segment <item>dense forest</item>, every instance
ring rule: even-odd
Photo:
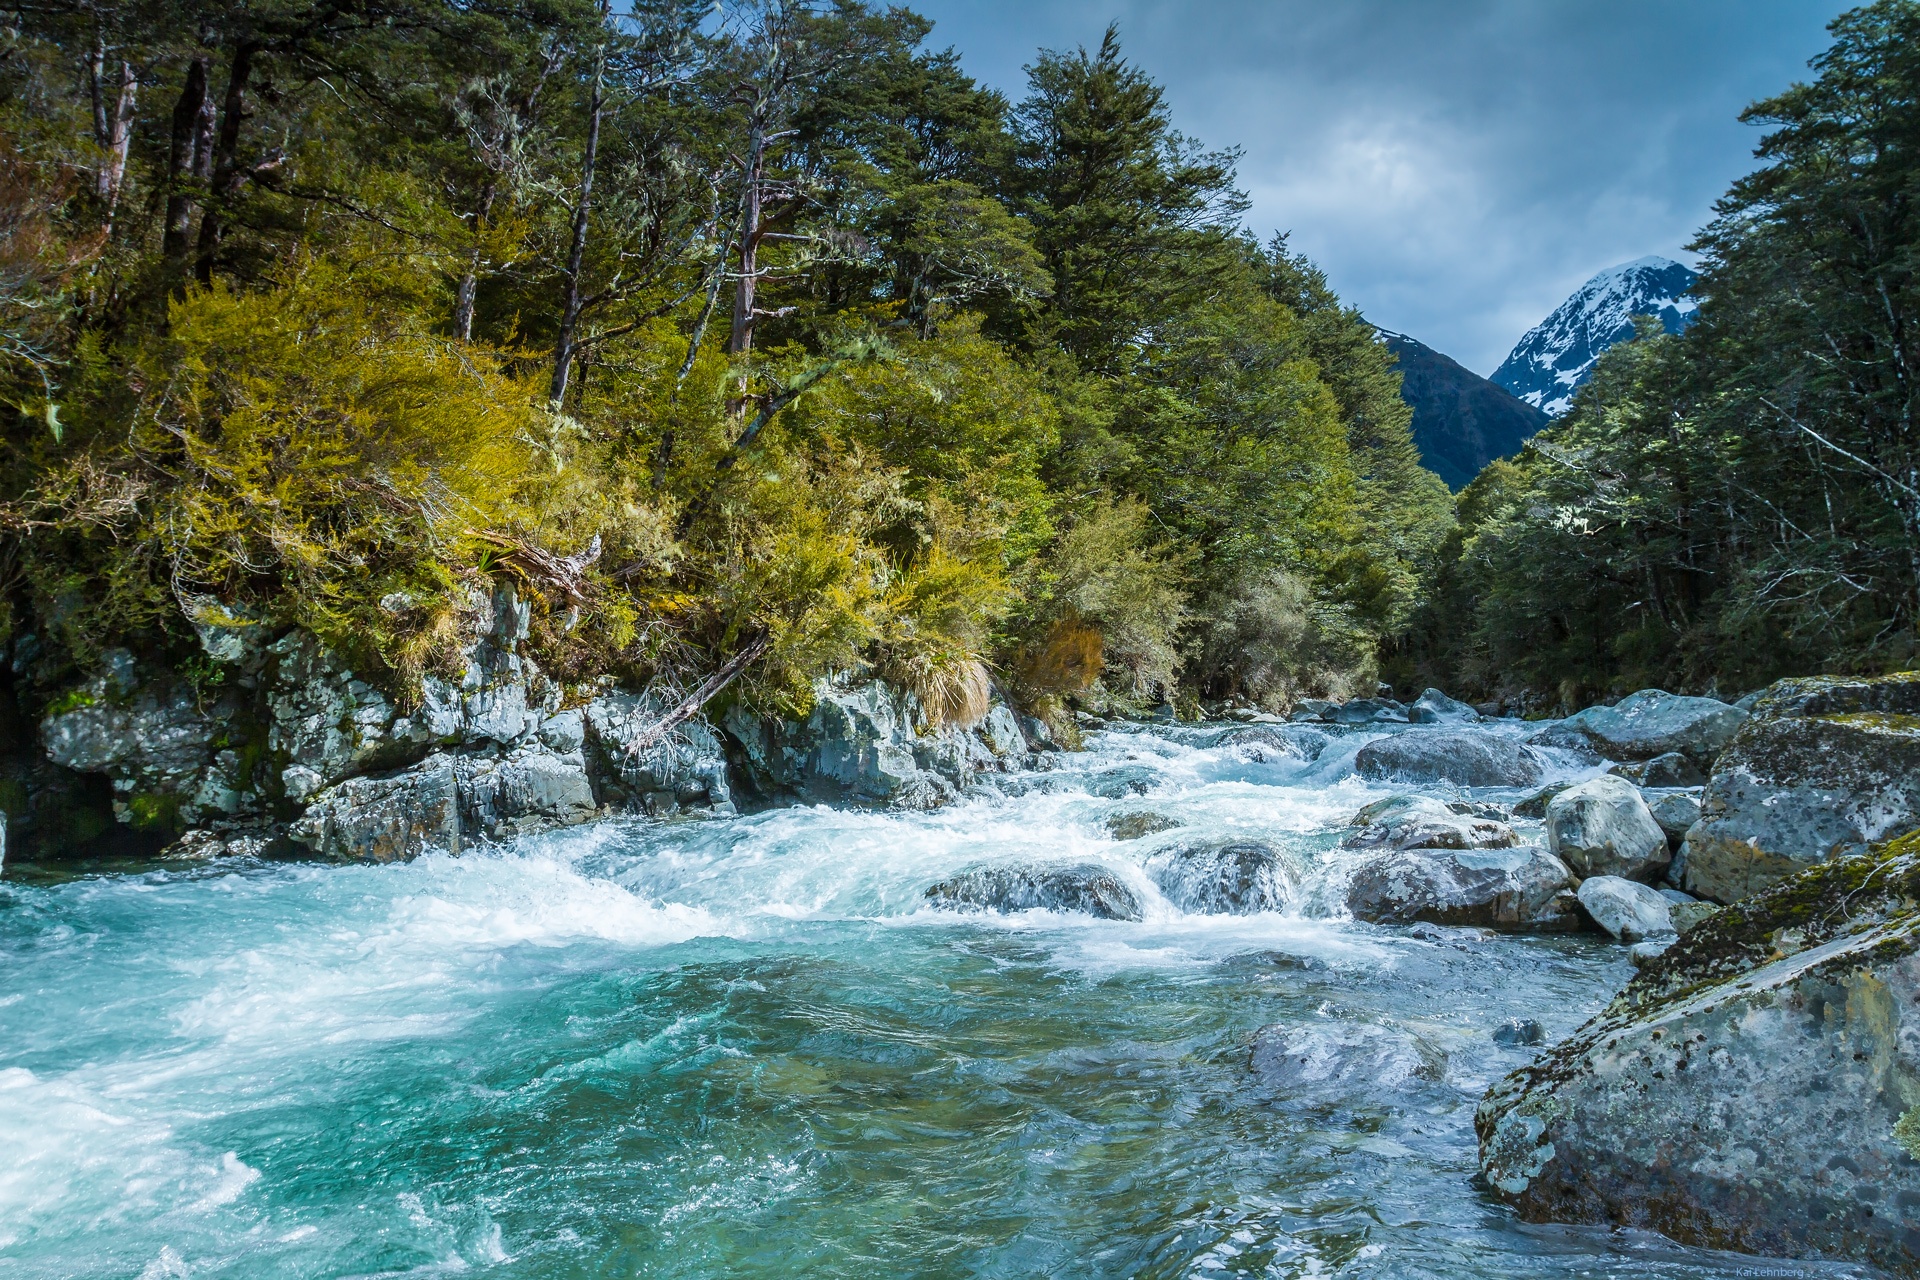
[[[1728,191],[1693,247],[1703,258],[1698,322],[1683,335],[1661,335],[1656,326],[1606,354],[1569,413],[1516,458],[1491,464],[1459,498],[1459,518],[1426,601],[1385,664],[1399,679],[1438,678],[1478,692],[1530,693],[1542,710],[1653,685],[1737,695],[1781,676],[1822,671],[1886,671],[1914,666],[1920,609],[1920,105],[1920,4],[1883,0],[1840,16],[1812,80],[1749,108],[1743,119],[1764,128],[1757,169]]]
[[[1056,723],[1065,698],[1134,705],[1372,692],[1381,641],[1405,627],[1454,518],[1446,488],[1418,463],[1390,354],[1308,261],[1245,230],[1233,155],[1177,133],[1160,89],[1125,58],[1113,31],[1093,48],[1037,54],[1018,103],[973,82],[918,15],[850,0],[643,1],[617,10],[585,0],[58,0],[7,7],[0,62],[0,337],[6,420],[0,479],[0,627],[25,703],[124,646],[196,671],[195,621],[307,627],[399,694],[456,658],[491,584],[510,580],[535,606],[531,645],[543,668],[570,682],[610,677],[674,694],[718,671],[743,673],[729,695],[795,711],[823,673],[872,671],[912,687],[935,719],[977,711],[990,679]]]

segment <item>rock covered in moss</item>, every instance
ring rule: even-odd
[[[1355,768],[1361,777],[1372,780],[1423,783],[1447,782],[1468,787],[1536,786],[1543,775],[1543,759],[1531,749],[1504,736],[1480,730],[1416,728],[1368,743],[1356,753]]]
[[[1776,683],[1756,703],[1752,715],[1716,763],[1702,802],[1702,820],[1686,836],[1684,888],[1695,895],[1725,903],[1734,901],[1828,857],[1864,851],[1870,843],[1920,824],[1920,672],[1873,679],[1796,679]]]
[[[1545,820],[1549,849],[1566,863],[1577,877],[1618,876],[1640,880],[1653,879],[1671,861],[1667,838],[1638,789],[1630,783],[1613,775],[1601,775],[1569,788],[1555,796],[1548,805]]]
[[[1920,1161],[1897,1140],[1895,1129],[1920,1103],[1920,841],[1904,841],[1875,854],[1823,864],[1717,913],[1694,926],[1642,970],[1608,1009],[1538,1061],[1501,1081],[1484,1099],[1475,1118],[1486,1182],[1528,1220],[1639,1227],[1699,1246],[1802,1257],[1867,1261],[1905,1275],[1920,1275]]]
[[[1676,695],[1652,688],[1634,693],[1613,706],[1591,706],[1537,733],[1528,740],[1536,745],[1590,750],[1605,758],[1626,761],[1647,761],[1675,752],[1701,765],[1709,764],[1747,718],[1745,711],[1714,699]]]
[[[1105,822],[1106,829],[1115,841],[1130,841],[1180,827],[1184,824],[1179,820],[1153,811],[1140,810],[1110,815]]]

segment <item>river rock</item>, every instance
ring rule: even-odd
[[[929,887],[924,896],[933,905],[940,908],[987,910],[1008,913],[1034,909],[1079,913],[1105,919],[1139,921],[1143,914],[1138,895],[1112,870],[1096,863],[1056,867],[1000,867],[969,870]]]
[[[559,754],[535,743],[503,757],[474,757],[462,762],[466,767],[459,772],[463,830],[499,838],[554,826],[574,825],[596,817],[598,807],[582,753]]]
[[[1724,903],[1733,902],[1803,868],[1833,856],[1863,851],[1871,842],[1920,826],[1920,699],[1920,672],[1874,679],[1821,678],[1782,681],[1769,688],[1718,761],[1702,800],[1701,821],[1687,834],[1684,888],[1698,896]]]
[[[1518,818],[1544,819],[1548,808],[1553,798],[1570,787],[1572,783],[1560,782],[1550,784],[1512,806],[1511,815]]]
[[[1405,706],[1390,698],[1353,699],[1332,709],[1325,717],[1335,723],[1345,725],[1361,725],[1377,723],[1405,723],[1407,719],[1407,710]]]
[[[662,817],[687,810],[725,814],[735,812],[724,748],[711,725],[698,716],[682,723],[674,732],[648,744],[645,737],[666,709],[653,697],[616,691],[597,696],[581,710],[582,739],[607,802]],[[572,722],[556,716],[557,725],[542,730],[560,744],[572,739]]]
[[[1438,689],[1428,687],[1408,709],[1407,714],[1410,723],[1429,724],[1451,721],[1471,722],[1479,720],[1480,716],[1472,706],[1451,698]]]
[[[1508,931],[1573,931],[1581,924],[1567,893],[1573,878],[1560,860],[1537,846],[1507,849],[1394,851],[1372,858],[1355,870],[1348,884],[1348,906],[1356,919],[1377,923],[1406,924],[1421,921],[1445,925],[1476,925]]]
[[[1086,783],[1087,792],[1094,796],[1109,799],[1118,799],[1147,794],[1160,782],[1161,776],[1157,770],[1145,765],[1126,765],[1108,769],[1094,775]]]
[[[287,831],[290,838],[316,855],[333,860],[382,863],[408,860],[433,847],[457,853],[461,848],[460,800],[458,779],[452,758],[439,756],[388,777],[363,776],[347,779],[320,793]]]
[[[1657,891],[1643,884],[1612,875],[1597,875],[1583,879],[1577,891],[1578,900],[1596,924],[1617,940],[1631,944],[1675,932],[1668,901]]]
[[[1903,840],[1881,854],[1843,858],[1777,883],[1694,927],[1638,974],[1599,1017],[1488,1092],[1475,1118],[1487,1184],[1527,1220],[1653,1230],[1690,1246],[1873,1264],[1899,1275],[1920,1275],[1920,1142],[1900,1136],[1920,1128],[1920,856]]]
[[[1538,753],[1503,736],[1482,731],[1419,728],[1370,742],[1356,754],[1355,769],[1362,778],[1418,783],[1449,782],[1460,786],[1481,787],[1533,786],[1540,782],[1544,764]]]
[[[1689,758],[1677,752],[1670,752],[1647,761],[1618,764],[1611,768],[1610,772],[1643,788],[1680,788],[1702,786],[1707,780],[1706,774]]]
[[[1497,1026],[1492,1033],[1493,1042],[1509,1047],[1526,1047],[1542,1044],[1546,1038],[1544,1029],[1538,1020],[1511,1018]]]
[[[1254,840],[1215,840],[1183,843],[1153,852],[1145,867],[1171,903],[1186,913],[1246,915],[1281,910],[1294,899],[1296,888],[1285,852],[1276,845]]]
[[[1325,1102],[1375,1096],[1379,1091],[1405,1087],[1419,1081],[1437,1081],[1445,1075],[1446,1057],[1442,1051],[1408,1032],[1373,1024],[1344,1022],[1313,1022],[1267,1026],[1255,1034],[1250,1066],[1262,1085],[1286,1097]]]
[[[1702,765],[1710,763],[1748,716],[1744,711],[1714,699],[1674,695],[1655,689],[1634,693],[1613,706],[1588,707],[1527,739],[1536,745],[1570,748],[1587,748],[1610,760],[1644,761],[1677,752]]]
[[[1635,879],[1653,879],[1671,859],[1666,835],[1653,816],[1639,790],[1626,780],[1605,774],[1564,790],[1549,803],[1546,818],[1548,846],[1578,877],[1619,876]]]
[[[1329,741],[1325,733],[1300,725],[1271,725],[1257,724],[1233,727],[1218,735],[1210,745],[1220,747],[1237,747],[1245,757],[1254,763],[1271,763],[1286,760],[1309,762],[1317,759]]]
[[[1143,810],[1111,815],[1104,822],[1110,835],[1117,841],[1126,841],[1138,839],[1164,831],[1178,828],[1184,825],[1181,821],[1158,813]]]
[[[1700,793],[1696,790],[1652,790],[1642,792],[1650,812],[1667,837],[1670,847],[1677,849],[1701,814]]]
[[[1348,832],[1341,839],[1342,846],[1353,848],[1434,849],[1472,849],[1512,847],[1520,842],[1516,833],[1503,822],[1460,812],[1434,798],[1403,794],[1372,803],[1358,812],[1350,821]]]

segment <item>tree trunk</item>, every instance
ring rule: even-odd
[[[107,82],[108,62],[104,33],[97,34],[89,71],[96,140],[103,157],[95,175],[95,194],[102,207],[105,226],[110,232],[127,165],[136,102],[137,82],[132,65],[124,60],[119,61],[118,82],[110,102]]]
[[[748,154],[745,166],[741,208],[739,266],[728,352],[741,355],[751,349],[757,276],[757,250],[761,235],[762,184],[766,134],[765,113],[762,104],[756,103],[750,131]]]
[[[249,85],[256,46],[250,41],[242,40],[234,47],[210,181],[211,197],[202,217],[198,241],[197,275],[202,283],[210,282],[214,260],[225,232],[224,206],[239,190],[249,175],[239,164],[237,156],[241,125],[247,114],[245,94]]]
[[[202,54],[189,61],[183,89],[172,113],[169,157],[168,190],[165,212],[163,251],[171,272],[176,274],[185,267],[190,248],[189,236],[199,196],[210,182],[214,120],[213,105],[208,92],[209,56]]]
[[[596,56],[579,196],[574,212],[572,234],[566,270],[562,313],[555,353],[550,399],[556,409],[564,403],[575,353],[575,344],[582,300],[582,270],[587,237],[603,104],[605,49],[603,43]]]
[[[498,175],[489,177],[473,220],[473,232],[475,243],[470,250],[467,265],[457,289],[453,321],[454,332],[460,341],[470,341],[474,316],[478,274],[481,261],[481,250],[477,239],[484,229],[498,190]]]

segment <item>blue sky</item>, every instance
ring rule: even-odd
[[[937,23],[932,43],[957,47],[972,75],[1018,99],[1035,50],[1097,43],[1108,21],[1118,21],[1126,54],[1166,86],[1177,126],[1211,146],[1244,148],[1240,183],[1254,201],[1249,221],[1262,236],[1280,229],[1327,270],[1335,287],[1379,325],[1406,332],[1488,374],[1523,333],[1598,269],[1653,253],[1677,258],[1730,180],[1749,168],[1758,131],[1735,119],[1745,104],[1807,77],[1806,60],[1826,46],[1825,23],[1848,6],[1819,0],[1172,0],[907,0]]]

